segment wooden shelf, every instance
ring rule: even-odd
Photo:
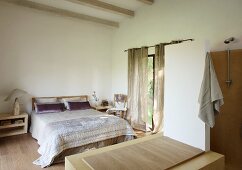
[[[3,137],[11,136],[16,135],[27,133],[27,131],[25,132],[26,131],[22,128],[20,129],[13,129],[15,130],[7,129],[3,129],[8,131],[4,133],[0,132],[0,138]],[[18,128],[20,127],[16,127],[14,128]]]
[[[3,120],[9,120],[21,118],[26,118],[24,117],[29,116],[25,113],[23,113],[19,115],[4,114],[0,114],[0,121]]]
[[[0,129],[5,129],[9,128],[18,127],[25,126],[25,123],[18,123],[20,124],[15,123],[17,124],[12,124],[8,125],[0,126]]]

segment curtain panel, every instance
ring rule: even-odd
[[[156,133],[163,130],[163,118],[164,100],[164,73],[165,57],[164,59],[165,51],[165,46],[164,44],[160,44],[155,46],[155,56],[154,75],[155,75],[154,82],[154,96],[153,123],[153,133]]]
[[[148,120],[148,110],[147,106],[148,96],[148,49],[147,47],[143,47],[140,49],[129,49],[128,52],[128,109],[127,118],[131,124],[133,128],[141,130],[146,131],[146,123]]]

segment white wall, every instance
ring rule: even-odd
[[[0,112],[7,112],[11,107],[11,103],[1,101],[12,89],[17,88],[23,89],[35,96],[45,96],[80,95],[84,94],[91,95],[94,89],[100,98],[111,98],[111,48],[113,28],[76,19],[56,15],[49,13],[5,3],[0,2],[0,93]]]
[[[195,42],[186,43],[186,48],[181,44],[166,49],[166,76],[165,81],[167,81],[165,89],[165,134],[181,141],[205,150],[205,137],[208,133],[205,134],[205,125],[201,123],[197,117],[198,111],[197,99],[201,82],[205,56],[205,49],[208,45],[213,50],[223,50],[227,48],[223,43],[225,39],[233,36],[237,39],[234,43],[230,45],[230,48],[241,48],[242,42],[242,19],[241,0],[178,0],[156,0],[154,4],[143,8],[136,12],[135,18],[122,23],[120,27],[115,33],[113,40],[112,63],[112,93],[127,93],[127,53],[123,52],[126,49],[130,48],[157,44],[161,42],[168,42],[175,39],[195,38]],[[181,81],[181,75],[184,75],[184,81]],[[185,100],[183,94],[187,94]],[[176,78],[180,82],[175,82]],[[176,86],[172,83],[178,83]],[[179,107],[175,108],[177,104]]]
[[[199,108],[198,99],[201,82],[203,74],[203,69],[204,59],[205,53],[204,42],[197,42],[188,42],[180,44],[169,46],[166,47],[165,73],[165,104],[164,110],[165,114],[164,119],[164,135],[194,146],[204,149],[205,147],[205,127],[204,123],[197,118],[197,111]]]

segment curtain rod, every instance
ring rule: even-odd
[[[177,44],[187,41],[194,41],[194,39],[185,39],[183,40],[172,40],[171,42],[167,43],[162,43],[160,44],[168,45]],[[155,45],[151,46],[145,46],[148,48],[157,46]],[[124,52],[127,52],[129,50],[124,50]],[[140,49],[138,48],[133,48],[136,49]]]

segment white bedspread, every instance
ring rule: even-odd
[[[123,119],[110,115],[105,114],[92,109],[77,111],[68,111],[59,113],[41,114],[32,113],[32,119],[31,132],[33,137],[37,139],[40,146],[38,151],[42,156],[33,163],[45,167],[51,164],[56,156],[66,149],[82,146],[92,143],[116,137],[124,135],[135,135],[134,131],[128,123],[128,122]]]
[[[39,145],[41,144],[44,139],[43,136],[44,129],[47,124],[54,122],[62,121],[67,120],[75,119],[84,117],[88,115],[90,116],[93,115],[105,115],[107,114],[91,109],[87,109],[89,110],[70,111],[61,112],[57,113],[41,114],[37,114],[34,112],[32,112],[31,117],[31,123],[30,132],[32,133],[32,137],[36,139],[37,139]]]

